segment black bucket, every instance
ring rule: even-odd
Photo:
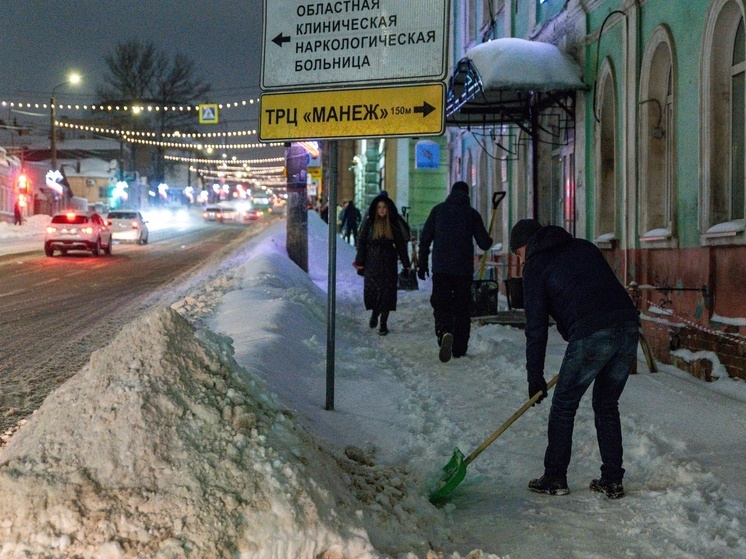
[[[507,300],[509,309],[524,309],[523,281],[523,277],[515,277],[504,280]]]

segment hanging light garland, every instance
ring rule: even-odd
[[[169,155],[164,155],[163,158],[170,161],[212,165],[218,165],[224,163],[226,159],[194,158]],[[231,160],[231,163],[252,165],[252,164],[275,163],[285,162],[285,157],[274,157],[274,158],[234,160]]]
[[[127,137],[132,136],[155,137],[159,135],[155,132],[106,128],[96,126],[71,123],[66,121],[55,121],[55,126],[65,128],[89,132]],[[243,130],[239,131],[231,131],[204,133],[181,132],[177,131],[166,133],[162,133],[160,137],[177,138],[209,138],[236,137],[254,135],[258,134],[256,130]]]
[[[176,149],[192,150],[215,149],[235,149],[239,150],[272,147],[280,147],[285,144],[278,142],[271,143],[235,144],[193,144],[170,142],[137,138],[133,138],[128,136],[124,136],[123,140],[131,143]]]
[[[86,110],[114,112],[133,112],[137,113],[144,112],[180,112],[199,111],[199,105],[163,105],[153,104],[135,105],[71,104],[55,103],[55,109],[62,110]],[[15,101],[1,100],[0,106],[21,109],[51,109],[51,103],[44,103],[24,101]],[[216,103],[219,109],[227,109],[251,106],[260,102],[259,98],[225,103]]]

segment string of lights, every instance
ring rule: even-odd
[[[188,112],[190,111],[199,112],[200,105],[172,105],[174,104],[162,105],[153,103],[136,105],[97,104],[63,103],[57,103],[53,106],[59,110],[85,110],[115,112],[132,112],[136,113],[145,112],[158,112],[162,111],[181,112]],[[43,109],[50,110],[51,104],[47,102],[18,101],[0,100],[0,106],[18,109]],[[259,98],[223,103],[208,103],[216,105],[221,110],[251,106],[260,102]]]
[[[265,144],[261,143],[245,144],[192,144],[143,139],[124,136],[123,139],[128,142],[132,143],[176,149],[190,150],[219,149],[234,149],[238,150],[263,148],[270,147],[280,147],[284,145],[283,143],[274,142]]]
[[[196,158],[168,155],[164,155],[163,158],[170,161],[189,163],[213,165],[219,165],[225,163],[226,159],[204,158]],[[248,165],[270,163],[280,163],[285,161],[285,157],[273,157],[275,158],[253,159],[245,159],[241,160],[237,159],[231,159],[231,162],[237,164],[244,164]]]
[[[101,126],[79,124],[62,121],[55,121],[55,126],[65,128],[95,133],[122,136],[151,137],[158,137],[157,132],[147,131],[128,130],[100,127]],[[240,131],[230,131],[201,133],[176,131],[167,133],[162,133],[160,137],[177,138],[210,138],[233,137],[248,136],[257,134],[257,130],[242,130]]]

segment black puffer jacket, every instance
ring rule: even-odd
[[[524,301],[526,315],[527,361],[527,371],[529,379],[543,375],[548,325],[550,315],[557,323],[558,331],[566,341],[571,342],[584,338],[599,330],[639,324],[639,315],[630,297],[597,247],[587,240],[573,238],[566,230],[557,226],[545,226],[535,233],[528,242],[523,273]]]
[[[445,201],[433,207],[420,234],[419,243],[419,262],[421,266],[427,266],[431,244],[433,245],[432,254],[432,272],[472,277],[474,273],[474,253],[473,238],[482,250],[488,250],[493,243],[478,211],[471,207],[468,194],[454,189]]]

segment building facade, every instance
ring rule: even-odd
[[[599,246],[640,309],[644,332],[658,360],[673,364],[703,378],[723,374],[746,378],[746,299],[739,284],[746,275],[745,189],[746,179],[746,50],[743,0],[467,0],[451,3],[451,46],[453,66],[449,88],[449,100],[472,90],[471,101],[450,113],[447,145],[449,181],[464,180],[472,187],[472,203],[489,222],[495,193],[505,191],[505,198],[495,212],[493,268],[499,280],[521,275],[506,243],[511,225],[523,217],[535,217],[545,224],[559,225]],[[497,85],[485,78],[510,38],[533,42],[532,47],[554,46],[576,64],[582,84],[556,83],[555,69],[537,86]],[[520,111],[510,113],[516,100],[523,104]]]

